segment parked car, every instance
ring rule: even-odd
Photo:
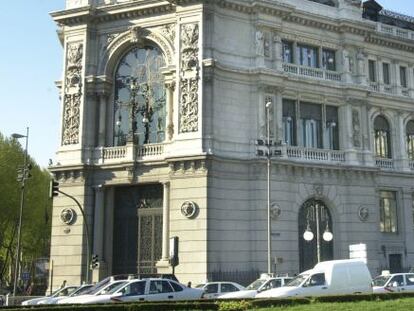
[[[339,260],[327,261],[319,263],[312,269],[304,272],[299,275],[284,287],[273,289],[257,294],[255,298],[278,298],[297,297],[318,296],[356,294],[367,294],[372,293],[372,289],[371,285],[372,279],[369,271],[365,263],[359,260],[348,259],[346,260]]]
[[[414,292],[414,273],[397,273],[393,274],[387,274],[375,277],[373,281],[373,293],[381,293],[404,292]]]
[[[84,294],[72,297],[67,297],[64,299],[60,300],[55,303],[60,304],[75,304],[80,303],[77,301],[81,301],[86,298],[93,297],[101,295],[105,295],[110,292],[115,288],[116,288],[121,285],[128,283],[128,280],[116,280],[110,279],[108,283],[106,279],[105,278],[104,282],[102,281],[98,283],[86,293]]]
[[[202,289],[194,288],[190,288],[172,280],[159,278],[151,278],[147,279],[134,279],[113,289],[105,294],[101,295],[86,297],[81,297],[74,303],[85,304],[90,304],[116,302],[149,301],[166,301],[189,300],[196,300],[200,299],[204,293]]]
[[[210,299],[214,299],[222,295],[227,293],[241,291],[241,290],[245,290],[245,287],[237,283],[233,282],[228,282],[225,281],[221,282],[210,282],[203,284],[197,285],[196,288],[199,288],[204,290],[203,298]]]
[[[38,305],[53,304],[57,304],[58,301],[71,297],[74,297],[86,294],[95,286],[91,284],[86,284],[79,286],[77,289],[67,296],[50,297],[47,299],[45,299],[37,303]]]
[[[28,300],[22,302],[22,305],[37,305],[42,303],[45,301],[49,300],[50,298],[61,297],[66,297],[68,296],[77,289],[80,287],[78,286],[68,286],[61,288],[52,293],[51,295],[37,298],[35,298]]]
[[[255,298],[257,294],[271,289],[281,287],[285,285],[292,280],[292,277],[284,276],[285,277],[279,276],[273,277],[266,274],[262,274],[259,279],[258,279],[249,285],[243,290],[238,291],[225,294],[218,297],[220,299],[226,299],[249,298]]]

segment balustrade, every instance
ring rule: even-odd
[[[318,149],[304,148],[300,147],[288,146],[287,149],[287,158],[294,158],[303,160],[314,161],[340,162],[345,162],[345,153],[340,151],[332,150]]]
[[[377,158],[376,161],[376,166],[383,169],[394,169],[394,161],[393,159]]]

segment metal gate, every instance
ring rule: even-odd
[[[112,274],[138,274],[156,273],[156,262],[161,259],[162,251],[162,202],[163,194],[162,185],[157,184],[129,187],[120,187],[115,190],[114,222],[113,245],[113,259]]]

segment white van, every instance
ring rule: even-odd
[[[327,261],[319,263],[312,269],[304,272],[299,275],[284,287],[276,288],[257,294],[255,298],[279,298],[296,297],[319,296],[335,295],[358,294],[369,294],[373,292],[371,283],[372,279],[369,271],[365,263],[361,260],[349,259],[347,260],[339,260]]]

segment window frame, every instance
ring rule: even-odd
[[[377,115],[373,121],[374,141],[374,148],[373,152],[376,158],[388,159],[392,159],[393,155],[392,149],[391,132],[391,127],[390,123],[387,118],[383,115]],[[376,125],[376,121],[380,118],[385,120],[387,125],[387,129],[383,129]]]
[[[378,79],[377,78],[377,63],[375,60],[371,59],[369,59],[368,62],[368,78],[371,83],[376,83]]]
[[[408,87],[407,72],[407,67],[405,66],[400,66],[399,69],[400,83],[401,87],[406,88]]]
[[[398,213],[398,207],[397,192],[390,190],[379,190],[379,208],[380,232],[387,234],[398,234],[398,218],[399,220]],[[389,200],[387,209],[388,211],[384,210],[386,209],[385,200]]]
[[[390,67],[390,64],[385,62],[383,64],[382,62],[383,79],[383,83],[388,86],[391,85]]]

